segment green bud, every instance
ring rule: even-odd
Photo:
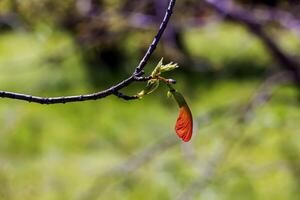
[[[173,96],[171,92],[169,90],[167,93],[167,97],[170,98]]]

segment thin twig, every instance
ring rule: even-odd
[[[135,71],[135,73],[137,73],[141,72],[144,68],[146,66],[147,62],[152,54],[156,48],[157,45],[163,33],[167,26],[169,20],[173,12],[173,8],[174,8],[176,1],[177,0],[170,0],[169,5],[166,11],[165,15],[161,24],[158,32],[154,38],[154,39],[152,43],[149,47],[146,53],[141,61],[137,67]]]
[[[135,69],[134,73],[130,77],[111,87],[105,90],[95,93],[83,95],[70,96],[50,97],[43,97],[35,96],[19,93],[10,92],[4,91],[0,91],[0,97],[20,100],[37,103],[42,104],[53,104],[75,102],[93,100],[101,99],[110,95],[115,95],[125,100],[132,100],[136,98],[125,95],[118,91],[126,87],[132,83],[138,81],[145,81],[150,77],[142,78],[141,76],[146,65],[150,57],[155,50],[158,43],[168,24],[170,18],[173,12],[174,7],[177,0],[170,0],[168,7],[166,10],[165,15],[162,21],[158,31],[144,56],[137,67]]]
[[[132,100],[139,99],[139,97],[137,95],[129,96],[122,93],[118,91],[114,93],[114,95],[122,99],[127,100]]]

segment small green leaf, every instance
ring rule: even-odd
[[[161,69],[163,62],[163,58],[161,58],[161,59],[155,68],[152,72],[151,75],[152,77],[156,77],[156,76],[160,75],[161,71]]]
[[[160,67],[160,71],[161,73],[173,70],[179,67],[177,63],[170,62],[169,64],[163,65]]]
[[[157,79],[152,79],[148,81],[146,86],[145,89],[138,93],[137,95],[140,99],[143,96],[151,93],[157,89],[159,85],[159,80]]]

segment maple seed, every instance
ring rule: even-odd
[[[179,115],[176,122],[175,129],[176,133],[184,142],[188,142],[191,139],[193,130],[193,121],[192,114],[184,98],[180,93],[173,89],[174,90],[170,90],[174,98],[178,104],[180,109],[179,111]]]
[[[184,107],[180,107],[180,110],[175,127],[175,130],[177,134],[184,142],[188,142],[191,138],[192,136],[193,126],[193,122],[192,115],[190,109],[186,106],[182,106]]]

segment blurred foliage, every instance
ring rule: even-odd
[[[133,172],[121,174],[111,174],[111,170],[150,145],[159,143],[166,137],[177,137],[173,130],[178,110],[174,102],[166,97],[167,88],[162,86],[154,93],[138,101],[125,102],[113,96],[97,101],[47,106],[27,103],[14,100],[2,99],[0,106],[0,199],[11,200],[24,199],[28,200],[77,199],[94,187],[102,192],[94,199],[176,199],[192,182],[205,179],[206,174],[202,172],[214,155],[221,151],[222,155],[210,180],[203,187],[195,188],[195,199],[298,199],[300,192],[300,146],[299,103],[296,98],[297,90],[291,83],[278,86],[270,100],[265,105],[255,108],[251,113],[252,118],[244,123],[239,121],[245,107],[256,92],[266,75],[273,69],[275,64],[260,42],[237,24],[221,23],[213,19],[207,10],[207,16],[196,16],[197,12],[180,12],[181,6],[185,6],[192,11],[198,8],[191,6],[196,1],[183,1],[179,3],[172,23],[179,31],[186,53],[170,46],[166,38],[158,48],[147,69],[147,73],[152,71],[161,56],[167,61],[177,61],[181,67],[166,76],[176,79],[178,83],[175,87],[187,97],[195,119],[196,130],[191,143],[183,144],[179,139],[175,145],[160,152],[152,159]],[[110,20],[84,17],[84,1],[76,1],[1,0],[0,5],[0,15],[16,14],[21,26],[0,32],[0,78],[1,90],[29,93],[33,95],[56,96],[90,93],[101,90],[125,78],[136,66],[144,50],[151,40],[156,22],[145,28],[132,28],[126,23],[130,15],[120,15],[119,10],[156,15],[153,3],[145,1],[91,1],[92,8],[101,10],[102,16],[108,15]],[[284,31],[276,27],[271,33],[285,50],[293,56],[297,56],[300,50],[297,36],[292,31]],[[187,20],[193,17],[207,19],[204,24],[185,28],[176,27],[176,22]],[[144,87],[145,83],[139,83],[124,89],[127,94],[134,94]],[[113,178],[105,178],[95,185],[95,179],[104,175],[111,175]],[[83,7],[80,13],[75,7],[79,4]],[[91,40],[84,40],[86,35],[93,36]],[[118,69],[109,69],[116,64],[120,65]]]

